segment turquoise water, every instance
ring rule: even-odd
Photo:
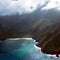
[[[35,40],[31,39],[19,39],[13,40],[14,39],[11,40],[7,40],[1,43],[0,44],[0,50],[4,53],[0,53],[0,60],[60,60],[60,58],[56,58],[55,56],[44,54],[40,51],[40,48],[36,47],[35,44],[36,44]]]

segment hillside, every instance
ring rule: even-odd
[[[7,39],[8,38],[30,38],[30,37],[34,39],[39,43],[37,44],[35,44],[39,47],[40,47],[42,52],[50,54],[60,54],[60,19],[59,15],[60,17],[60,12],[54,9],[51,9],[47,11],[41,11],[39,7],[37,10],[36,10],[32,13],[19,15],[18,13],[14,15],[0,16],[0,40],[2,41]]]

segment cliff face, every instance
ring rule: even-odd
[[[38,38],[39,39],[35,39],[38,41],[38,45],[37,43],[36,46],[41,47],[41,51],[44,53],[51,54],[60,54],[60,25],[53,25],[55,26],[50,26],[48,29],[46,28],[44,29],[45,32],[43,34],[39,35],[40,37],[41,38],[37,37],[34,38]],[[45,30],[45,29],[47,29],[46,32]],[[46,33],[47,30],[49,31],[47,32]],[[53,28],[52,29],[52,27],[53,27]]]

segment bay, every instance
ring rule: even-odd
[[[60,58],[56,58],[55,55],[51,55],[42,53],[40,48],[39,48],[36,46],[35,45],[37,42],[31,38],[14,38],[16,39],[10,38],[12,39],[8,39],[2,42],[0,42],[0,60],[60,60]]]

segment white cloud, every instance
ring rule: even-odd
[[[0,14],[4,15],[11,14],[18,12],[21,14],[24,13],[32,12],[39,6],[37,5],[42,6],[45,2],[45,0],[37,0],[39,1],[35,0],[16,0],[18,1],[12,0],[0,0]]]
[[[60,6],[60,0],[50,0],[50,2],[46,5],[48,6],[43,7],[42,10],[46,10],[54,8],[59,8]]]

